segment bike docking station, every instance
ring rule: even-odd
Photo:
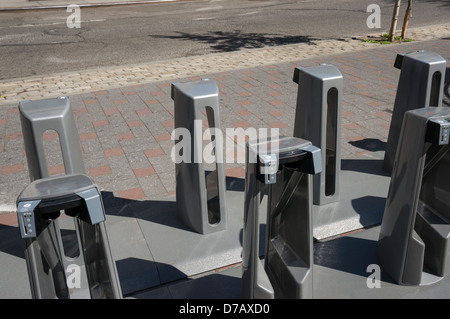
[[[141,290],[134,298],[227,298],[230,294],[235,298],[240,296],[240,270],[238,278],[216,274],[215,270],[241,263],[243,214],[244,208],[244,181],[226,178],[224,168],[224,138],[221,132],[221,124],[219,102],[219,90],[215,81],[207,79],[197,81],[171,83],[171,95],[174,105],[174,122],[172,158],[174,165],[176,194],[164,196],[141,202],[135,201],[122,210],[137,223],[141,239],[134,255],[121,254],[123,267],[134,264],[141,266],[123,276],[122,283],[124,294]],[[213,272],[212,276],[202,276],[193,281],[189,278]],[[209,141],[203,137],[210,135]],[[137,282],[136,276],[142,279]],[[203,156],[208,151],[209,156]]]
[[[448,276],[448,241],[450,236],[449,203],[450,185],[445,180],[450,170],[448,139],[450,108],[444,107],[428,107],[406,112],[403,123],[381,223],[367,227],[357,232],[342,235],[337,238],[317,242],[314,246],[315,260],[314,275],[315,298],[374,298],[387,299],[410,298],[447,298],[450,290],[450,280]]]
[[[444,89],[444,82],[446,70],[446,60],[434,52],[420,50],[406,54],[398,54],[394,63],[394,67],[401,70],[394,105],[390,129],[383,163],[383,167],[387,172],[391,173],[396,152],[401,128],[404,115],[406,111],[422,108],[429,106],[436,107],[442,106],[442,101]]]
[[[29,271],[32,298],[120,298],[132,294],[136,298],[225,298],[230,292],[235,298],[240,296],[240,267],[239,280],[226,276],[226,285],[221,284],[223,276],[216,279],[221,289],[229,289],[226,293],[208,282],[206,290],[202,280],[184,280],[190,277],[241,263],[244,202],[244,182],[225,178],[223,155],[223,138],[220,133],[219,91],[215,81],[206,79],[199,81],[172,84],[172,97],[174,101],[175,133],[174,169],[176,177],[176,194],[143,201],[123,201],[110,212],[104,209],[103,201],[111,200],[85,175],[81,149],[69,99],[65,97],[47,100],[21,102],[19,106],[30,174],[32,183],[20,194],[17,200],[20,234],[26,246],[25,253]],[[49,177],[42,136],[48,129],[58,131],[66,174]],[[211,136],[213,163],[203,163],[202,114],[206,115]],[[80,286],[71,287],[73,265],[80,265]],[[201,286],[193,289],[192,284]]]
[[[323,171],[313,177],[313,193],[317,191],[312,209],[314,245],[313,288],[312,298],[447,298],[450,291],[450,280],[447,275],[449,252],[447,244],[450,237],[450,220],[448,216],[450,205],[450,183],[444,182],[450,171],[448,156],[448,141],[450,108],[440,107],[446,64],[443,59],[432,52],[420,51],[398,56],[394,67],[402,67],[393,115],[391,130],[399,130],[395,142],[390,131],[391,142],[395,147],[392,174],[386,171],[383,151],[370,156],[349,157],[341,160],[339,156],[339,130],[341,75],[331,64],[295,69],[294,80],[299,86],[294,136],[310,140],[312,144],[322,150]],[[408,100],[411,96],[416,103],[410,106]],[[414,98],[418,94],[424,98]]]
[[[247,145],[246,160],[246,179],[242,261],[242,297],[247,299],[290,298],[313,298],[313,275],[312,271],[313,261],[312,213],[312,175],[319,173],[322,169],[321,151],[308,141],[293,137],[281,137],[277,139],[249,141]],[[259,220],[261,200],[268,189],[267,200],[267,226],[265,242],[264,265],[260,259],[260,224]]]
[[[330,64],[295,69],[294,80],[299,85],[293,138],[308,142],[309,146],[316,148],[314,170],[309,170],[310,190],[297,184],[298,178],[286,178],[286,174],[264,175],[257,176],[264,164],[272,161],[283,172],[280,149],[279,157],[258,156],[258,164],[246,164],[246,198],[244,231],[242,291],[244,298],[315,298],[320,299],[381,298],[447,298],[450,288],[448,259],[450,255],[447,244],[450,237],[450,220],[448,213],[450,206],[450,184],[446,182],[450,169],[448,157],[450,122],[450,108],[431,107],[425,102],[421,108],[404,112],[400,125],[402,129],[392,177],[383,170],[383,155],[380,151],[374,156],[362,156],[340,159],[340,144],[342,76],[338,69]],[[258,235],[257,209],[265,184],[271,184],[268,194],[266,236]],[[430,75],[431,80],[421,89],[436,92],[443,90],[442,78]],[[438,60],[434,53],[420,55],[425,61]],[[401,76],[399,86],[400,92],[408,86]],[[248,157],[258,144],[249,142]],[[444,69],[430,69],[430,73],[445,72],[445,62]],[[408,78],[410,89],[414,82]]]
[[[220,129],[219,89],[212,79],[172,84],[171,92],[174,103],[175,130],[172,136],[176,194],[140,201],[122,201],[111,214],[104,210],[101,192],[85,174],[68,98],[21,102],[20,109],[31,183],[17,199],[20,235],[25,244],[25,252],[33,298],[108,298],[167,299],[273,299],[448,298],[450,290],[450,182],[450,108],[441,106],[445,61],[432,52],[421,51],[398,56],[395,67],[401,67],[398,89],[391,128],[399,133],[392,141],[395,146],[391,171],[385,171],[383,151],[341,158],[341,142],[343,76],[335,66],[327,64],[294,69],[294,81],[299,85],[293,136],[259,136],[246,141],[245,179],[227,179],[224,170],[224,139]],[[66,174],[49,177],[39,139],[47,128],[59,132]],[[81,264],[81,289],[68,289],[67,270],[72,264]],[[211,141],[208,146],[210,160],[206,161],[203,130],[207,127]],[[76,226],[69,239],[60,228],[69,221]],[[413,105],[406,97],[417,93],[425,98]],[[78,243],[75,248],[67,249],[67,243]],[[68,218],[58,218],[63,210]]]
[[[293,137],[249,140],[246,145],[246,168],[244,199],[226,192],[228,220],[238,211],[230,208],[233,204],[243,205],[242,252],[242,266],[229,268],[201,278],[171,286],[171,293],[184,298],[196,298],[269,299],[418,298],[446,298],[450,289],[450,279],[446,275],[448,271],[448,243],[450,222],[448,215],[450,184],[445,182],[448,175],[448,145],[450,108],[424,106],[417,110],[407,111],[403,119],[398,158],[391,177],[383,168],[384,153],[340,159],[340,143],[342,75],[333,65],[321,65],[295,69],[294,79],[299,85],[298,101]],[[416,129],[412,144],[408,131]]]
[[[389,176],[379,164],[380,152],[341,159],[341,141],[343,78],[342,74],[334,65],[322,64],[316,66],[295,68],[293,80],[298,86],[297,103],[293,136],[309,140],[315,146],[322,150],[323,171],[313,177],[313,229],[314,237],[319,240],[379,223],[383,214],[385,199],[389,182]]]
[[[105,222],[105,215],[99,190],[90,178],[84,174],[84,168],[78,135],[69,99],[65,96],[60,98],[37,101],[25,101],[18,104],[31,183],[22,191],[17,200],[17,210],[20,234],[24,244],[25,254],[32,297],[38,299],[116,299],[123,298],[115,264],[111,254]],[[55,130],[60,138],[60,145],[66,174],[50,177],[43,141],[43,134],[48,130]],[[58,218],[64,213],[67,218]]]
[[[199,82],[180,83],[172,85],[172,95],[175,106],[174,119],[176,131],[184,130],[191,137],[186,146],[190,146],[190,153],[187,158],[183,157],[188,147],[181,149],[178,155],[186,160],[176,161],[176,200],[178,217],[189,227],[202,234],[223,230],[226,226],[226,202],[225,194],[226,188],[222,149],[223,139],[213,136],[217,147],[214,147],[215,162],[216,168],[206,175],[203,160],[203,145],[197,141],[202,133],[195,125],[196,121],[201,121],[201,111],[206,111],[209,127],[215,129],[220,122],[220,117],[217,85],[213,81],[204,80]],[[175,143],[181,143],[178,139]]]

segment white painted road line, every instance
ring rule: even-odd
[[[195,11],[198,12],[206,11],[215,10],[223,9],[223,6],[213,6],[211,7],[205,7],[196,9]]]
[[[216,19],[216,17],[206,17],[202,18],[195,18],[192,20],[196,21],[200,21],[211,20]]]
[[[9,26],[9,28],[18,28],[35,27],[46,26],[59,25],[63,25],[67,23],[66,21],[62,22],[57,22],[38,24],[27,24],[21,25]],[[101,22],[103,22],[107,20],[105,19],[93,19],[95,20],[80,21],[80,23]]]

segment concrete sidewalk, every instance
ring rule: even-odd
[[[68,95],[74,112],[85,157],[85,165],[88,172],[102,188],[119,198],[141,199],[173,194],[175,190],[174,168],[169,155],[174,142],[169,138],[173,128],[173,102],[170,96],[170,84],[179,81],[190,81],[206,77],[216,81],[221,91],[222,128],[278,127],[284,135],[292,135],[297,85],[291,80],[295,66],[305,66],[320,63],[330,63],[339,68],[344,76],[344,97],[342,157],[369,151],[358,140],[371,139],[377,142],[371,147],[380,148],[386,142],[399,71],[392,66],[397,52],[407,52],[419,49],[434,50],[448,60],[448,40],[439,40],[406,43],[399,45],[378,45],[351,40],[338,47],[339,41],[324,41],[314,45],[292,45],[180,59],[137,66],[131,66],[23,79],[0,83],[0,90],[5,97],[1,102],[0,109],[1,142],[0,147],[0,212],[5,213],[15,211],[15,201],[19,193],[28,184],[28,170],[23,151],[23,142],[17,106],[19,101],[25,99],[33,100]],[[63,173],[62,156],[54,156],[50,165],[51,174]],[[243,177],[243,165],[236,163],[225,166],[229,175]],[[50,148],[58,143],[56,135],[50,132],[46,138]],[[344,53],[328,55],[340,51]]]
[[[179,59],[136,66],[129,66],[21,79],[0,83],[0,90],[4,96],[0,106],[0,213],[0,260],[2,272],[0,279],[0,297],[25,298],[29,295],[26,278],[26,270],[16,226],[15,201],[19,193],[29,182],[17,102],[24,99],[39,99],[61,95],[69,95],[81,142],[86,172],[99,186],[102,191],[114,251],[124,292],[128,295],[178,279],[238,263],[240,256],[240,226],[210,237],[207,244],[200,235],[189,232],[178,223],[169,222],[167,218],[172,213],[175,190],[175,168],[170,156],[173,145],[170,135],[174,128],[173,103],[170,93],[170,83],[192,81],[207,78],[216,81],[220,90],[221,125],[223,132],[227,128],[279,128],[281,134],[292,136],[298,84],[292,81],[294,67],[328,63],[337,67],[344,77],[341,150],[343,159],[363,157],[379,159],[386,144],[399,74],[393,66],[396,55],[422,49],[434,51],[450,62],[449,24],[414,31],[424,39],[427,33],[428,41],[418,41],[396,45],[380,45],[351,40],[319,41],[311,45],[300,44]],[[243,153],[226,154],[228,161],[225,166],[229,186],[236,186],[241,193],[244,174]],[[57,134],[49,132],[44,135],[46,146],[51,152],[49,167],[52,175],[64,173],[61,155],[54,151],[58,146]],[[181,260],[186,252],[185,246],[175,243],[180,238],[192,249],[203,255],[200,268]],[[241,225],[242,206],[228,210],[234,225]],[[443,105],[450,105],[449,72],[448,67]],[[170,256],[150,238],[156,234],[167,245]],[[221,254],[211,253],[211,243],[220,246]],[[171,241],[164,239],[168,231],[177,233]],[[14,287],[14,279],[22,275],[21,287]],[[166,291],[158,296],[177,296]],[[169,213],[165,216],[156,214],[154,210]]]
[[[358,139],[370,138],[382,145],[386,140],[397,84],[399,71],[392,66],[397,52],[407,52],[419,49],[434,50],[449,61],[448,47],[450,32],[450,24],[430,27],[410,30],[410,37],[418,39],[435,39],[428,41],[415,41],[401,44],[381,45],[355,39],[318,41],[311,44],[304,43],[176,59],[145,64],[97,69],[12,80],[0,81],[0,214],[15,211],[15,201],[19,193],[28,183],[28,170],[23,154],[23,142],[17,107],[20,100],[35,100],[65,95],[69,96],[76,119],[86,161],[85,165],[89,173],[102,188],[109,189],[114,196],[138,199],[171,194],[175,191],[173,164],[170,159],[170,153],[173,143],[169,138],[173,128],[173,102],[170,96],[170,83],[193,80],[207,77],[215,80],[221,89],[222,128],[247,127],[279,127],[283,134],[291,136],[297,87],[292,78],[295,66],[306,66],[324,62],[333,64],[340,69],[344,76],[344,108],[342,157],[367,151],[357,143]],[[60,156],[55,156],[50,164],[52,174],[62,173],[63,168]],[[242,166],[236,163],[225,166],[231,175],[243,176]],[[48,143],[58,143],[55,134],[48,133]]]

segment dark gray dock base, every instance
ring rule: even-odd
[[[116,261],[123,294],[127,298],[240,299],[241,283],[241,261],[244,189],[244,180],[235,179],[227,182],[228,226],[226,230],[204,235],[196,233],[185,227],[176,217],[175,196],[147,201],[127,201],[111,197],[106,191],[103,195],[106,208],[108,233],[113,256]],[[316,241],[314,246],[315,264],[313,268],[314,298],[334,299],[339,298],[450,298],[450,278],[445,278],[433,285],[422,287],[397,286],[381,271],[381,288],[367,288],[367,278],[373,273],[367,271],[367,266],[377,263],[375,253],[378,237],[378,231],[382,216],[390,179],[382,170],[382,153],[378,156],[351,158],[342,160],[341,201],[323,208],[314,207],[314,234]],[[21,238],[17,227],[0,226],[0,299],[31,298]],[[262,206],[260,220],[261,247],[260,255],[263,256],[266,214]],[[61,218],[61,228],[70,228],[70,218]],[[339,234],[356,231],[346,236]],[[355,231],[364,228],[368,230]]]
[[[379,287],[369,288],[366,281],[373,282],[371,276],[374,271],[367,271],[367,266],[377,263],[375,252],[378,238],[379,226],[325,242],[319,242],[314,245],[315,263],[313,269],[313,298],[319,299],[450,299],[450,278],[444,278],[432,285],[419,287],[415,286],[401,286],[394,283],[381,269]],[[166,298],[185,299],[239,299],[241,288],[241,266],[237,265],[222,271],[209,273],[198,278],[185,280],[132,295],[130,298],[143,299]]]

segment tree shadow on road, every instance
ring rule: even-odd
[[[178,35],[149,35],[150,37],[159,38],[177,39],[181,40],[194,41],[209,44],[211,48],[217,52],[227,52],[236,51],[242,49],[262,48],[266,46],[275,46],[299,43],[307,43],[314,44],[310,41],[318,40],[307,36],[295,36],[275,34],[257,33],[243,33],[239,30],[235,30],[230,32],[218,31],[209,31],[205,33],[195,33],[177,32]]]

